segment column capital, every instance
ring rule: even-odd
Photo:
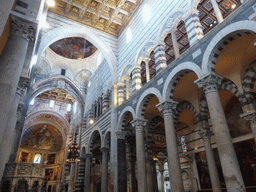
[[[142,129],[146,126],[147,120],[143,119],[133,119],[135,120],[131,121],[131,125],[134,127],[135,127],[136,130],[144,130]]]
[[[204,93],[206,94],[210,92],[217,91],[221,84],[221,82],[223,78],[215,74],[211,73],[208,74],[193,82],[197,84],[199,88],[203,89]]]
[[[201,137],[204,141],[206,139],[210,139],[213,134],[211,130],[208,128],[204,129],[203,129],[199,131],[200,138]]]
[[[18,35],[23,37],[29,41],[29,40],[33,41],[35,37],[36,29],[35,24],[33,24],[28,21],[26,21],[22,19],[12,15],[11,17],[10,26],[10,33],[16,35]]]
[[[250,123],[254,123],[252,124],[256,123],[256,111],[254,110],[252,111],[246,112],[240,115],[240,117],[241,117],[250,122]]]
[[[163,101],[165,102],[160,103],[157,105],[156,106],[160,112],[161,112],[165,115],[166,114],[172,114],[174,110],[175,110],[178,103],[174,101]]]
[[[126,132],[124,131],[117,131],[116,133],[117,139],[125,139],[126,135]]]

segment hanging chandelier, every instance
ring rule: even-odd
[[[75,134],[75,139],[74,141],[70,146],[68,150],[67,160],[66,161],[70,163],[74,163],[80,161],[79,156],[79,154],[80,150],[78,144],[76,142],[76,136]]]

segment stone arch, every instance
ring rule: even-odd
[[[163,23],[158,32],[157,38],[157,42],[164,42],[164,40],[167,34],[171,32],[169,31],[174,28],[175,24],[177,25],[178,23],[178,19],[181,19],[185,15],[185,11],[183,9],[177,8],[179,9],[176,9],[170,13],[168,15],[165,19]]]
[[[103,146],[104,147],[105,147],[110,149],[111,143],[110,145],[111,141],[111,131],[107,131],[107,132],[104,137]]]
[[[78,106],[81,106],[81,114],[83,114],[84,106],[85,105],[84,100],[85,96],[77,85],[76,85],[67,77],[60,75],[56,76],[50,77],[49,78],[39,81],[35,84],[33,86],[31,90],[28,94],[27,99],[28,97],[28,102],[29,104],[31,100],[40,94],[46,91],[48,91],[54,89],[59,88],[63,89],[68,92],[77,100],[79,104]]]
[[[244,34],[249,34],[256,33],[256,22],[254,21],[249,20],[245,20],[243,21],[239,21],[231,24],[224,28],[215,35],[210,42],[207,47],[204,53],[202,63],[202,69],[204,74],[215,72],[215,65],[218,58],[218,57],[225,46],[227,45],[237,37],[241,36]]]
[[[153,47],[154,47],[154,42],[151,40],[146,40],[140,47],[138,50],[138,51],[135,58],[135,65],[140,65],[140,62],[147,57],[148,50]]]
[[[222,83],[220,87],[220,90],[226,90],[232,92],[238,99],[240,103],[242,108],[245,108],[243,107],[248,105],[248,102],[244,95],[240,93],[237,87],[234,82],[228,79],[224,79],[223,78]]]
[[[25,121],[23,130],[22,135],[31,127],[38,124],[42,124],[46,123],[51,125],[55,127],[59,130],[62,135],[63,139],[65,139],[70,132],[70,126],[66,119],[59,113],[55,111],[49,110],[40,110],[42,111],[37,111],[33,113],[28,114]],[[49,117],[50,114],[52,116],[50,117]],[[46,115],[48,115],[48,116],[47,118]]]
[[[102,136],[100,130],[94,130],[90,137],[89,143],[88,146],[88,153],[91,154],[93,149],[93,146],[95,142],[95,140],[99,134],[101,142],[102,140]]]
[[[202,77],[202,72],[199,66],[196,64],[192,62],[185,62],[181,64],[174,68],[168,76],[165,82],[163,89],[163,100],[165,101],[173,98],[174,89],[181,77],[190,72],[195,72],[198,78]]]
[[[179,117],[184,109],[188,109],[188,110],[192,111],[192,112],[196,117],[196,118],[198,122],[200,118],[200,114],[192,104],[188,101],[184,101],[182,102],[181,102],[177,105],[174,118],[174,122],[177,123],[177,122],[179,118]]]
[[[123,68],[121,72],[119,77],[119,81],[123,81],[123,77],[130,77],[131,69],[132,71],[133,65],[131,63],[127,63]]]
[[[242,85],[244,92],[246,98],[248,102],[248,104],[253,104],[254,102],[253,93],[252,95],[253,91],[253,90],[256,78],[255,79],[256,71],[256,61],[254,61],[254,62],[250,64],[250,66],[245,72],[244,76],[242,80]]]
[[[144,118],[144,115],[146,107],[151,98],[155,96],[158,98],[160,104],[163,101],[162,96],[159,90],[155,88],[151,87],[153,88],[149,88],[144,91],[141,95],[137,103],[136,112],[136,117],[139,118]]]
[[[197,9],[198,3],[201,1],[199,0],[190,0],[190,5],[191,9]]]
[[[38,58],[42,56],[45,49],[53,43],[59,40],[64,38],[75,37],[81,37],[86,39],[96,46],[99,50],[101,52],[102,52],[108,63],[111,69],[112,75],[114,75],[114,79],[116,83],[117,77],[117,60],[115,55],[111,48],[107,45],[104,42],[99,36],[88,27],[86,26],[63,26],[54,29],[50,31],[43,35],[41,42],[39,46],[38,54]]]
[[[136,116],[136,115],[133,108],[130,106],[126,106],[122,111],[119,116],[118,125],[118,129],[123,129],[125,125],[127,118],[129,114],[132,114],[132,117],[135,118]]]

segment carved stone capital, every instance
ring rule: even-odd
[[[16,92],[18,94],[21,96],[23,96],[25,93],[29,85],[29,78],[21,77],[20,76],[20,80],[19,80]]]
[[[29,41],[29,40],[33,41],[35,37],[36,29],[35,30],[35,25],[32,24],[27,21],[21,19],[17,17],[12,15],[10,25],[10,30],[11,34],[18,35],[23,37]]]
[[[242,114],[239,116],[245,119],[251,123],[254,124],[256,123],[256,111],[252,110],[254,111],[250,111]]]
[[[223,78],[215,74],[210,74],[212,73],[208,74],[197,80],[195,82],[198,86],[199,88],[203,89],[204,93],[206,94],[210,92],[217,91],[221,84],[221,82]]]
[[[159,111],[163,113],[163,115],[172,114],[173,114],[174,109],[175,110],[178,103],[173,101],[165,101],[155,106],[157,107]]]
[[[144,130],[142,129],[146,126],[147,120],[143,119],[136,119],[132,121],[131,120],[131,124],[134,128],[135,127],[136,130]]]
[[[207,128],[206,129],[200,130],[199,133],[200,137],[204,140],[206,139],[210,139],[213,134],[211,130]]]
[[[126,132],[124,131],[117,131],[116,133],[117,139],[125,139],[126,135]]]

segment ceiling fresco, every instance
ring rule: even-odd
[[[55,6],[48,10],[53,13],[67,18],[89,26],[94,28],[105,32],[115,36],[118,36],[126,26],[131,18],[143,1],[144,0],[71,0],[55,0]]]
[[[81,59],[89,57],[95,53],[97,49],[95,46],[85,39],[84,38],[76,37],[70,37],[72,38],[67,38],[59,40],[49,46],[52,51],[61,56],[71,59]]]

